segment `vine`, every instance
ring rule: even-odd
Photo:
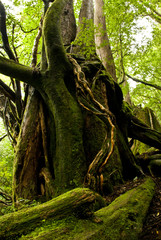
[[[89,111],[98,116],[106,125],[106,126],[108,130],[110,125],[110,136],[109,138],[107,133],[102,146],[102,147],[92,162],[89,166],[85,179],[85,184],[89,187],[95,190],[100,191],[102,190],[103,180],[103,176],[102,172],[104,168],[111,156],[114,150],[115,142],[115,133],[114,116],[110,110],[109,111],[108,107],[104,107],[101,103],[96,100],[92,91],[89,86],[84,73],[81,69],[81,67],[75,59],[70,55],[68,55],[69,60],[72,64],[74,68],[75,81],[76,87],[76,93],[78,101],[81,106],[88,111]]]

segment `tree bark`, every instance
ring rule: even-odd
[[[69,86],[68,81],[72,78],[71,67],[66,57],[60,33],[61,12],[69,1],[63,1],[54,3],[49,10],[44,22],[44,28],[43,36],[47,59],[48,70],[44,73],[40,72],[39,84],[31,83],[35,88],[39,90],[43,97],[47,106],[51,120],[47,123],[49,134],[45,128],[45,124],[41,124],[43,117],[43,112],[40,118],[38,114],[40,109],[36,108],[35,113],[31,114],[30,108],[34,105],[38,107],[39,98],[37,99],[33,96],[32,102],[26,113],[30,116],[28,120],[28,126],[26,126],[26,118],[23,122],[25,125],[24,131],[26,130],[25,136],[28,136],[29,140],[22,138],[22,133],[20,135],[15,162],[14,193],[16,200],[20,197],[27,198],[32,198],[37,195],[46,195],[47,199],[52,197],[74,187],[82,185],[84,180],[84,176],[87,169],[84,152],[82,136],[83,126],[83,122],[80,109],[75,99],[69,92],[67,86]],[[28,148],[29,156],[24,151],[22,155],[22,149],[25,142],[32,142],[33,136],[31,135],[37,135],[37,143],[28,144],[27,150]],[[30,124],[34,124],[39,127],[37,134],[35,132],[31,133]],[[29,160],[34,162],[35,169],[31,170],[27,163]],[[51,42],[53,32],[57,32],[56,38]],[[23,184],[30,186],[28,190],[24,188]],[[41,158],[34,158],[37,154]],[[55,6],[58,7],[59,11],[55,10]],[[31,146],[35,154],[30,150]],[[25,183],[23,183],[22,175],[24,178]],[[55,24],[53,24],[53,19],[55,19]],[[43,151],[38,152],[39,148]],[[21,165],[22,169],[17,166]],[[29,178],[32,173],[33,177]],[[44,130],[45,131],[44,138],[43,135]]]
[[[103,0],[95,0],[94,22],[94,24],[96,28],[95,32],[95,36],[96,52],[99,57],[101,60],[104,66],[107,71],[115,81],[117,81],[116,74],[115,65],[111,49],[109,39],[107,34],[106,23],[104,14],[103,10],[104,4]]]
[[[81,26],[83,23],[83,28],[87,27],[86,26],[85,20],[88,20],[86,21],[90,20],[94,21],[94,11],[93,0],[88,0],[90,1],[83,0],[82,3],[79,16],[79,25],[77,31],[77,35],[79,35],[79,34],[82,30],[82,26]]]
[[[81,112],[76,99],[72,96],[67,87],[70,80],[73,77],[72,68],[68,60],[64,50],[62,40],[60,36],[60,20],[61,12],[67,2],[62,0],[63,1],[57,1],[52,4],[45,18],[43,31],[44,37],[46,56],[47,54],[48,68],[45,78],[42,79],[42,91],[40,91],[54,119],[55,125],[56,142],[55,145],[55,156],[53,156],[53,161],[55,176],[54,185],[55,183],[55,192],[62,192],[75,186],[79,186],[83,183],[83,179],[86,169],[86,163],[83,145],[83,121]]]
[[[73,0],[71,0],[67,2],[66,6],[65,6],[61,15],[61,35],[63,40],[63,44],[67,47],[68,46],[70,46],[71,42],[74,41],[74,40],[76,36],[76,23],[74,14],[73,5]]]
[[[13,187],[13,198],[16,202],[18,198],[33,199],[37,197],[37,196],[41,194],[40,189],[40,179],[39,175],[40,171],[40,167],[44,167],[44,156],[42,144],[42,137],[40,121],[39,110],[39,103],[40,99],[38,96],[38,92],[36,93],[33,92],[28,102],[21,126],[21,130],[17,141],[15,157],[14,161]]]

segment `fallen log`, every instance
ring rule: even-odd
[[[46,220],[51,219],[59,219],[74,214],[80,217],[88,217],[92,215],[92,209],[96,203],[103,207],[104,201],[102,197],[98,194],[88,189],[84,188],[77,188],[61,195],[43,204],[27,209],[20,210],[20,211],[4,215],[4,216],[0,217],[0,239],[10,239],[14,240],[21,236],[22,234],[26,234],[35,228],[42,225]]]
[[[34,229],[28,234],[24,236],[21,236],[20,240],[32,239],[37,240],[67,240],[71,239],[88,240],[107,240],[105,239],[112,240],[116,239],[119,240],[138,240],[143,227],[143,223],[146,217],[151,201],[153,197],[155,185],[152,179],[148,178],[141,184],[137,187],[129,191],[117,198],[108,206],[96,211],[94,215],[90,218],[81,218],[77,216],[73,215],[69,215],[64,218],[54,219],[43,221],[43,226],[38,227]],[[10,239],[15,239],[11,237]]]
[[[145,219],[154,193],[154,189],[155,185],[152,179],[148,178],[141,184],[137,187],[127,192],[114,200],[110,205],[99,210],[95,212],[94,216],[90,218],[81,219],[77,217],[72,215],[65,218],[56,220],[52,219],[44,224],[43,227],[39,227],[35,229],[27,235],[20,238],[22,240],[30,239],[39,240],[67,240],[71,239],[80,240],[107,240],[105,239],[112,240],[138,240],[143,227],[143,223]]]

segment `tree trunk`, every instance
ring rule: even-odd
[[[56,64],[57,68],[56,76],[53,72],[53,69],[44,76],[43,92],[40,90],[45,101],[45,112],[49,118],[43,115],[44,113],[40,111],[40,107],[39,102],[41,98],[34,94],[31,98],[30,105],[26,109],[26,115],[23,122],[22,131],[19,136],[18,147],[17,145],[16,156],[14,167],[14,181],[13,188],[15,201],[19,197],[32,199],[39,195],[45,195],[47,199],[75,187],[83,184],[85,174],[87,170],[86,162],[84,152],[82,135],[83,133],[83,121],[80,109],[76,100],[68,91],[68,87],[72,88],[70,85],[72,76],[71,67],[66,59],[66,63]],[[70,26],[74,26],[69,16],[68,11],[72,11],[72,1],[66,1],[65,8],[63,6],[63,15],[61,18],[61,24],[63,24],[67,17],[69,21],[69,28],[65,28],[71,31],[65,31],[61,26],[61,30],[65,44],[71,40],[71,34],[68,32],[72,32]],[[53,18],[59,18],[61,8],[60,8]],[[50,27],[47,34],[49,40],[52,33]],[[48,59],[47,65],[51,68],[50,63],[55,64]],[[52,10],[45,19],[52,17]],[[46,55],[50,55],[51,48],[47,50]],[[42,122],[44,122],[45,131],[43,134],[43,126]],[[33,163],[33,169],[28,163]],[[49,22],[46,28],[53,23]],[[60,45],[61,50],[64,48]],[[41,120],[45,117],[44,121]],[[42,67],[44,71],[44,65]]]
[[[94,18],[94,11],[93,0],[91,0],[87,1],[83,0],[82,3],[79,16],[79,25],[77,31],[77,35],[79,35],[82,30],[82,26],[81,26],[83,23],[83,28],[86,28],[86,24],[85,20],[92,20],[93,22]]]
[[[14,195],[14,201],[19,197],[26,198],[24,199],[30,198],[34,198],[40,194],[39,180],[39,176],[40,166],[44,164],[44,156],[42,142],[42,136],[40,120],[39,109],[40,106],[39,103],[40,98],[38,96],[39,94],[37,92],[33,91],[31,96],[26,107],[26,110],[23,119],[22,123],[21,128],[17,142],[15,157],[14,164],[13,185]]]
[[[54,169],[54,178],[55,194],[59,194],[65,191],[81,185],[83,184],[83,179],[87,168],[86,163],[83,145],[83,121],[81,111],[75,98],[72,94],[71,80],[73,77],[72,69],[64,51],[64,50],[60,36],[60,17],[62,9],[69,1],[57,1],[52,4],[44,21],[44,29],[43,33],[48,63],[48,70],[42,80],[41,84],[42,88],[40,90],[45,102],[49,108],[49,111],[52,115],[54,120],[56,141],[55,144],[55,153],[52,158]]]
[[[76,38],[73,44],[71,51],[73,53],[84,55],[86,57],[90,58],[95,55],[95,51],[94,32],[94,11],[93,0],[87,0],[89,1],[83,0],[82,3],[79,16],[79,23],[78,25]]]
[[[70,0],[66,5],[63,10],[61,18],[61,35],[63,40],[63,44],[67,47],[70,46],[71,42],[74,41],[74,40],[76,36],[76,23],[74,15],[73,4],[73,0]]]
[[[116,71],[113,57],[109,41],[108,34],[107,36],[106,23],[105,18],[103,10],[104,4],[103,0],[95,0],[95,5],[94,20],[94,24],[96,28],[95,33],[95,37],[96,51],[104,66],[107,71],[116,82],[117,80],[116,75]]]

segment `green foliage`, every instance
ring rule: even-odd
[[[128,1],[120,0],[105,0],[105,5],[104,10],[106,18],[107,31],[112,49],[117,71],[118,82],[121,82],[124,72],[134,77],[147,82],[161,86],[160,81],[161,70],[160,65],[161,59],[160,55],[161,47],[161,29],[160,27],[161,19],[155,12],[160,12],[161,3],[155,0],[151,1],[140,1],[132,0]],[[130,92],[133,104],[145,106],[152,108],[160,120],[161,122],[161,112],[160,105],[161,99],[160,94],[160,90],[155,89],[142,84],[135,84],[126,77],[129,82],[129,86],[123,87],[124,97],[130,88]]]
[[[43,13],[43,1],[40,0],[36,1],[24,1],[26,0],[20,1],[15,1],[9,0],[12,2],[11,6],[6,6],[5,2],[4,4],[6,8],[7,18],[7,22],[6,22],[9,41],[13,50],[16,51],[17,56],[20,63],[27,65],[31,64],[32,55],[32,51],[34,43],[35,38],[37,34],[40,21],[41,17]],[[2,41],[0,37],[0,43],[2,46]],[[40,61],[40,54],[37,56],[39,57],[38,61]],[[40,52],[41,50],[41,46],[39,48]],[[3,54],[5,54],[4,51]]]
[[[79,24],[80,31],[76,39],[73,44],[77,46],[79,46],[79,53],[89,58],[93,55],[95,54],[95,50],[94,35],[94,27],[93,20],[88,20],[84,18],[83,20],[82,18],[82,22],[83,23]]]
[[[82,0],[74,0],[74,11],[77,24],[78,24],[79,17],[80,7],[81,9]]]
[[[12,169],[14,154],[13,147],[12,147],[10,142],[8,138],[6,137],[1,141],[0,142],[0,188],[4,191],[10,194],[11,194],[12,176]],[[3,135],[5,132],[2,124],[2,120],[0,119],[1,123],[0,121],[1,126],[0,131],[0,136],[4,136]]]

